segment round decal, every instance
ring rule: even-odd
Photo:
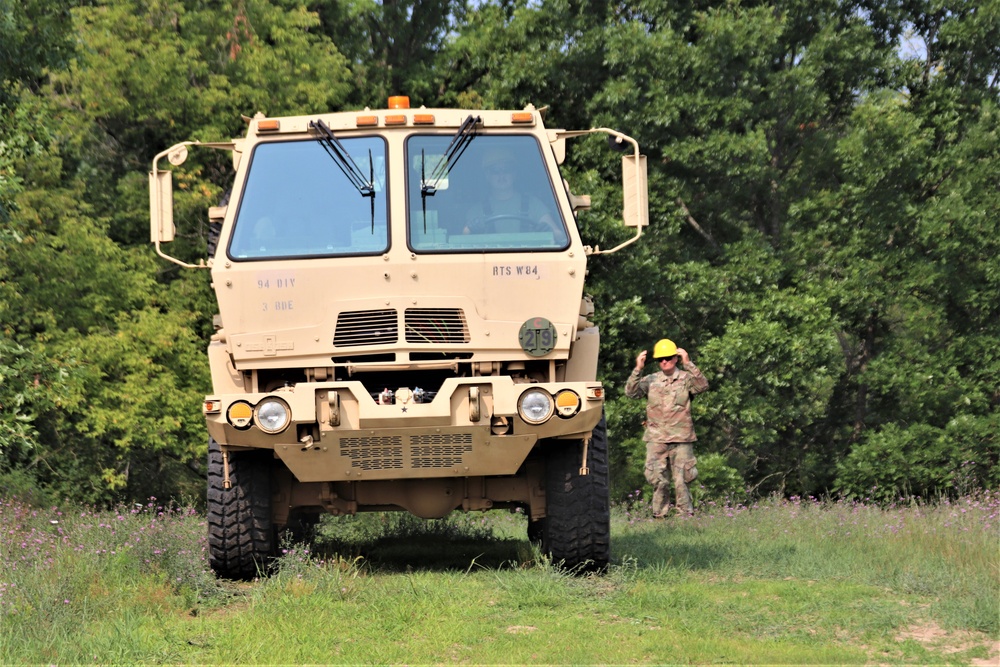
[[[537,317],[526,320],[519,331],[519,344],[527,354],[537,357],[544,356],[553,350],[556,344],[557,331],[554,325],[547,318]]]

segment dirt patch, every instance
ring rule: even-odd
[[[991,640],[986,634],[969,631],[946,631],[934,622],[928,622],[922,624],[909,626],[896,636],[897,641],[913,640],[919,643],[927,649],[947,655],[968,651],[984,645],[989,645],[989,656],[985,659],[973,659],[969,664],[976,667],[1000,667],[1000,641]]]

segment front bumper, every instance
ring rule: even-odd
[[[514,475],[537,443],[544,438],[586,438],[601,418],[603,401],[600,382],[583,382],[531,384],[515,383],[508,377],[448,378],[430,403],[416,403],[411,400],[383,405],[375,401],[360,381],[300,383],[269,394],[231,394],[206,397],[206,417],[210,436],[227,449],[257,448],[273,450],[300,482],[316,482]],[[554,414],[542,424],[530,424],[519,416],[518,405],[523,392],[538,388],[553,396],[567,389],[580,396],[580,409],[574,414]],[[271,396],[278,398],[290,409],[289,424],[278,433],[267,434],[256,422],[229,418],[230,406],[241,402],[253,409]]]

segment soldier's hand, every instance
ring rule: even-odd
[[[690,362],[690,358],[688,352],[682,348],[678,348],[677,353],[680,357],[681,363],[686,365]]]
[[[646,362],[647,352],[646,350],[642,350],[636,358],[636,370],[641,371],[644,367]]]

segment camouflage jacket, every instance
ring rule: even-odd
[[[688,363],[683,370],[675,368],[673,374],[669,376],[660,371],[641,377],[641,370],[633,370],[628,379],[625,388],[625,394],[630,398],[648,397],[644,441],[649,442],[676,443],[696,441],[691,412],[691,397],[708,389],[708,381],[693,363]]]

